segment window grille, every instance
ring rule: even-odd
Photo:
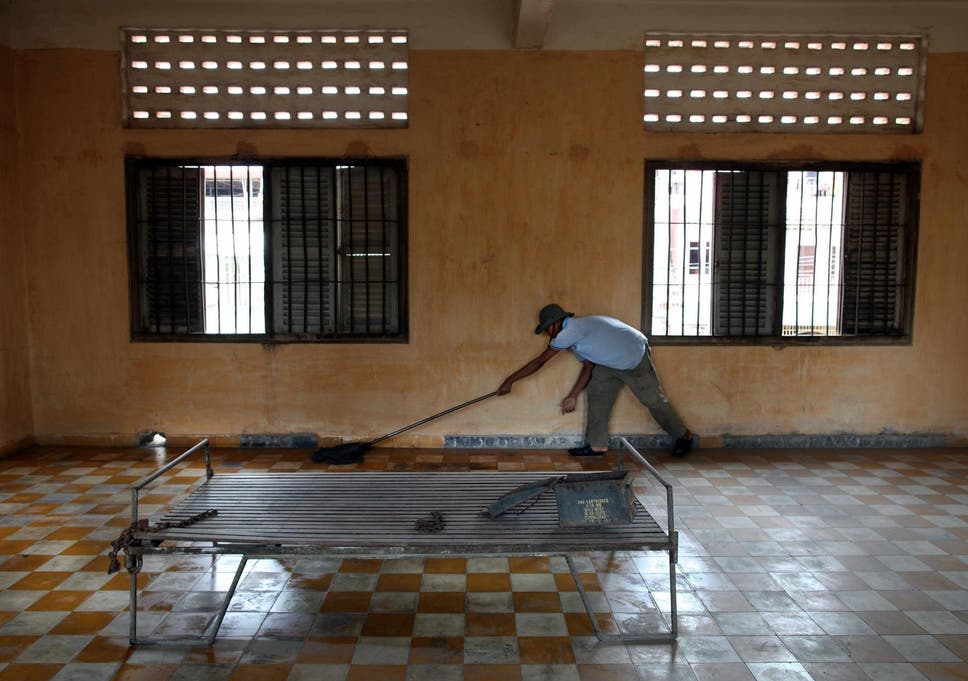
[[[214,339],[273,341],[404,339],[406,334],[404,265],[405,163],[391,160],[332,160],[212,163],[137,159],[128,162],[132,286],[132,334],[138,340]]]
[[[910,334],[919,168],[912,164],[800,164],[650,163],[647,168],[646,205],[647,224],[646,241],[647,264],[644,317],[653,338],[758,340],[798,339],[904,339]],[[699,266],[699,253],[712,248],[711,270]]]
[[[298,30],[286,31],[147,29],[122,29],[122,77],[125,126],[140,128],[305,128],[406,127],[408,123],[408,32],[401,30]]]
[[[925,36],[880,35],[706,34],[647,33],[645,41],[644,92],[644,122],[646,130],[704,132],[914,133],[921,131],[927,47]]]

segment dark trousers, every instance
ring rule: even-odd
[[[585,438],[588,444],[594,446],[608,446],[608,424],[615,401],[622,386],[627,385],[643,405],[647,407],[656,423],[666,432],[676,438],[683,436],[687,430],[679,416],[664,394],[653,364],[650,349],[647,347],[644,357],[637,367],[627,370],[619,370],[600,365],[594,367],[590,381],[586,389],[588,403]]]

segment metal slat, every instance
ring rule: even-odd
[[[210,541],[255,544],[262,543],[327,547],[358,548],[362,554],[378,550],[397,552],[416,547],[438,551],[458,550],[491,553],[498,549],[586,550],[619,544],[630,549],[669,547],[670,539],[638,501],[636,519],[632,524],[571,528],[560,528],[553,494],[547,493],[522,515],[508,515],[492,520],[480,513],[492,501],[521,484],[543,480],[555,473],[240,473],[212,478],[165,514],[160,522],[176,522],[213,508],[220,514],[184,528],[172,528],[156,533],[138,535],[143,539],[178,541]],[[438,535],[415,531],[413,523],[434,511],[443,513],[447,526]]]

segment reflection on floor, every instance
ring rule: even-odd
[[[251,561],[214,646],[128,647],[128,575],[106,575],[108,546],[128,524],[128,485],[180,452],[147,449],[39,448],[0,460],[0,681],[143,679],[153,681],[230,680],[553,680],[698,679],[714,681],[856,680],[897,681],[968,679],[968,461],[963,450],[701,450],[684,459],[647,454],[676,489],[676,515],[681,537],[679,572],[680,637],[677,644],[601,645],[596,640],[563,559],[558,557],[367,560],[305,559]],[[183,635],[205,627],[231,580],[236,558],[183,557],[146,558],[139,622],[145,635]],[[650,627],[669,616],[666,554],[625,553],[580,555],[576,560],[603,627],[612,631]],[[594,461],[574,461],[561,452],[516,451],[373,449],[360,467],[371,470],[552,470],[599,469],[615,465],[615,453]],[[318,470],[304,451],[220,449],[213,455],[218,475],[240,470]],[[153,516],[200,481],[203,469],[199,460],[164,477],[143,497],[142,514]],[[649,508],[663,509],[664,496],[643,478],[638,491]]]

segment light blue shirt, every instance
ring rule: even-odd
[[[566,317],[561,332],[550,342],[550,347],[559,350],[571,349],[580,361],[587,361],[620,370],[629,370],[639,365],[646,351],[647,339],[640,331],[616,319],[605,316]]]

